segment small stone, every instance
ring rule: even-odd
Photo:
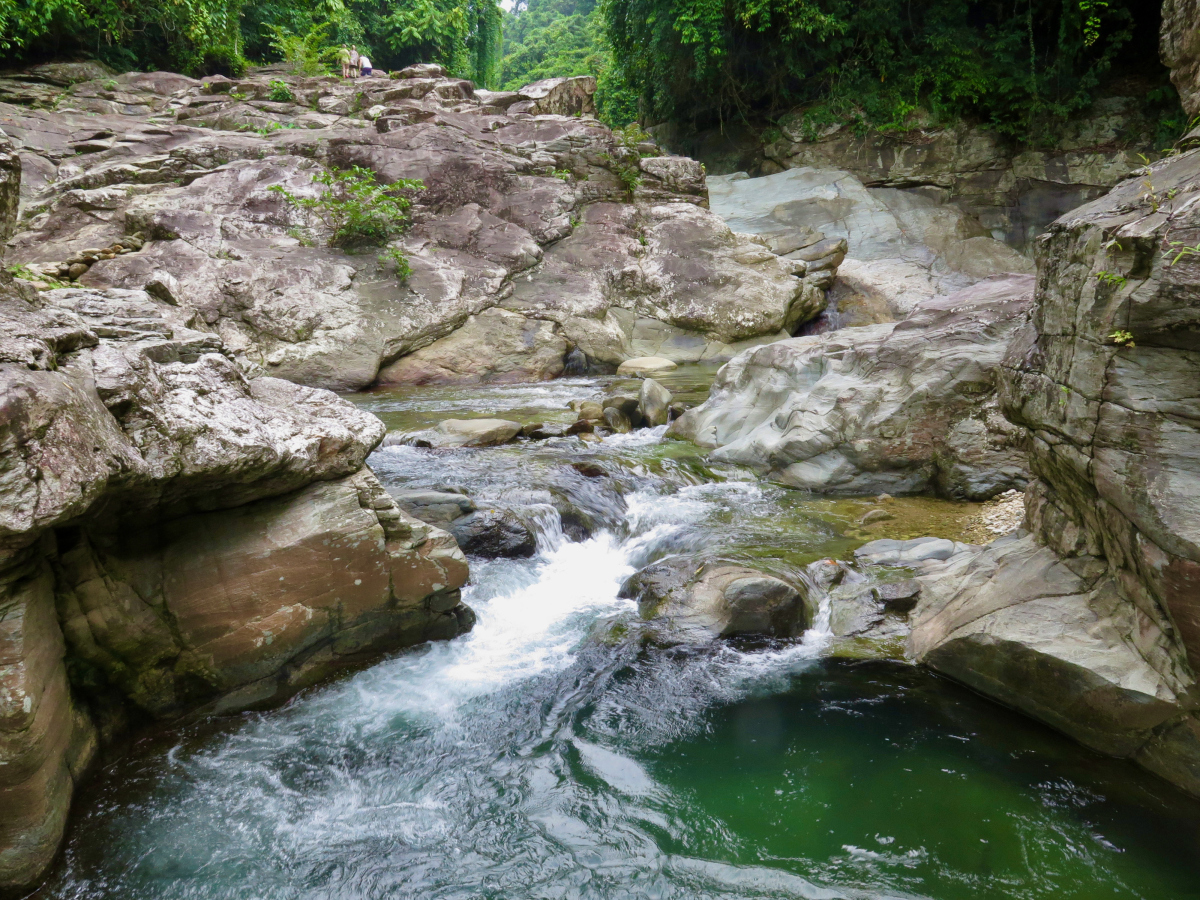
[[[83,263],[75,263],[69,266],[67,277],[72,280],[76,280],[77,279],[88,271],[90,267]]]
[[[891,520],[895,518],[893,514],[883,509],[874,509],[869,511],[859,519],[859,525],[869,525],[879,522]]]
[[[603,439],[598,435],[591,432],[584,433],[580,433],[578,436],[581,440],[590,443],[595,442],[599,442]]]
[[[590,478],[607,477],[608,473],[598,464],[590,462],[572,462],[571,467],[584,476]]]
[[[880,493],[874,500],[879,503],[883,503],[892,502],[894,498],[890,494],[884,493]]]
[[[577,409],[579,420],[597,420],[603,418],[603,409],[600,403],[593,401],[580,401],[582,402],[572,403],[572,407]]]
[[[568,435],[580,435],[590,433],[594,430],[596,420],[589,419],[585,420],[581,419],[567,427],[564,433]]]
[[[491,446],[508,442],[517,436],[522,431],[520,423],[499,419],[475,419],[471,420],[449,419],[440,423],[437,430],[441,439],[439,443],[444,446],[478,447]]]

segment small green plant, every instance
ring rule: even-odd
[[[570,182],[574,180],[573,174],[570,170],[560,169],[556,169],[552,171],[553,177],[565,182]]]
[[[1111,343],[1117,346],[1125,348],[1132,348],[1135,346],[1133,334],[1126,330],[1116,330],[1108,336]]]
[[[313,183],[324,186],[317,197],[297,197],[281,185],[272,185],[269,190],[282,196],[289,204],[312,213],[330,233],[327,245],[334,247],[382,246],[395,236],[404,232],[409,225],[411,200],[407,192],[425,189],[421,180],[401,179],[390,185],[379,185],[373,171],[364,167],[354,166],[343,171],[325,170],[313,177]]]
[[[104,82],[103,86],[106,90],[110,91],[114,91],[118,89],[118,82],[114,79],[109,79]]]
[[[268,100],[275,102],[293,102],[295,98],[288,85],[284,82],[280,80],[272,80],[270,83],[270,91],[268,95]]]
[[[32,282],[42,282],[52,286],[63,286],[65,282],[61,282],[53,276],[37,272],[22,264],[13,264],[4,269],[13,277]]]
[[[1102,271],[1097,273],[1096,280],[1102,284],[1123,287],[1126,283],[1126,278],[1116,273],[1107,271]]]
[[[570,226],[573,230],[579,226],[581,220],[578,215],[572,214],[570,218]]]
[[[1060,392],[1059,401],[1059,406],[1065,408],[1069,402],[1070,390],[1066,385],[1059,385]]]
[[[230,98],[236,101],[243,101],[248,99],[249,95],[245,93],[238,91],[230,91],[228,95]]]
[[[1189,246],[1181,241],[1170,241],[1169,246],[1176,252],[1174,257],[1168,262],[1168,266],[1172,266],[1185,256],[1200,256],[1200,244]]]
[[[305,229],[294,226],[288,228],[286,232],[289,236],[298,241],[301,246],[308,247],[313,247],[316,243],[311,234]]]
[[[379,255],[378,259],[381,264],[385,264],[389,261],[394,262],[396,271],[395,272],[398,281],[403,282],[409,278],[412,272],[408,258],[400,247],[391,247],[386,251]]]
[[[623,128],[613,128],[613,134],[625,149],[638,153],[639,157],[644,158],[655,157],[661,154],[656,150],[649,152],[642,152],[639,146],[654,143],[654,138],[636,122],[631,122]]]
[[[278,130],[293,129],[296,127],[293,123],[288,123],[271,122],[260,128],[253,129],[258,135],[266,136]]]

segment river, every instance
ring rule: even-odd
[[[866,538],[953,532],[970,513],[968,506],[924,499],[897,500],[897,518],[876,535],[855,529],[863,500],[814,498],[764,483],[741,469],[708,465],[691,445],[662,440],[659,428],[588,445],[566,438],[484,450],[434,451],[399,445],[378,451],[370,462],[388,487],[467,489],[477,500],[511,508],[537,529],[538,551],[531,560],[474,560],[465,599],[479,615],[474,631],[453,641],[415,648],[296,698],[285,707],[145,735],[81,790],[63,856],[39,897],[82,898],[537,900],[756,898],[1143,898],[1200,897],[1200,806],[1127,762],[1106,759],[930,673],[900,663],[832,657],[825,617],[799,641],[687,649],[650,646],[628,638],[637,607],[618,590],[635,569],[665,554],[716,549],[797,580],[813,559],[845,555]],[[528,420],[570,421],[569,400],[596,398],[605,379],[568,379],[543,385],[410,389],[354,397],[394,429],[410,430],[453,416],[497,415]],[[666,380],[679,396],[698,401],[711,381],[711,369],[686,369]]]

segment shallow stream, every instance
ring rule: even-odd
[[[465,599],[479,614],[475,631],[451,642],[422,646],[294,699],[287,707],[147,736],[82,791],[63,858],[41,897],[140,900],[167,898],[418,898],[432,900],[835,898],[1200,898],[1200,806],[1128,763],[1102,758],[941,678],[903,664],[831,658],[822,620],[799,642],[696,650],[642,648],[619,637],[637,609],[617,591],[635,569],[664,554],[717,549],[795,579],[817,557],[841,556],[872,537],[958,536],[975,511],[969,504],[898,499],[893,520],[866,530],[855,525],[869,501],[817,499],[758,481],[747,471],[710,465],[688,444],[661,441],[659,428],[591,444],[561,439],[483,450],[435,451],[402,446],[377,451],[370,462],[388,487],[465,489],[479,502],[512,508],[537,530],[539,551],[531,560],[474,560]],[[500,416],[528,421],[571,421],[568,401],[598,397],[602,381],[576,378],[546,385],[397,391],[353,398],[395,429],[414,430],[450,417]],[[704,395],[712,371],[695,368],[663,380],[693,403]]]

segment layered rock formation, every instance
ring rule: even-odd
[[[1200,115],[1200,4],[1193,0],[1164,0],[1162,8],[1162,19],[1160,37],[1160,56],[1162,61],[1171,71],[1171,79],[1179,93],[1185,112],[1190,116]]]
[[[830,307],[816,325],[819,329],[862,325],[899,320],[920,302],[964,288],[992,274],[1033,273],[1033,262],[990,235],[980,222],[932,191],[869,187],[843,168],[802,168],[753,179],[740,175],[708,178],[710,205],[736,231],[758,234],[786,258],[799,260],[811,278],[830,266],[838,273],[836,285],[830,274]]]
[[[262,74],[237,82],[215,76],[202,82],[167,73],[131,74],[57,88],[55,110],[0,104],[2,127],[17,143],[24,170],[24,214],[7,259],[88,287],[146,290],[194,315],[197,328],[217,334],[244,366],[303,384],[357,390],[378,380],[417,382],[553,377],[562,370],[564,353],[577,348],[598,366],[652,354],[680,360],[730,356],[743,342],[785,336],[825,306],[822,289],[791,260],[781,260],[756,238],[735,234],[705,207],[703,169],[692,160],[647,155],[653,147],[631,145],[589,116],[594,78],[560,79],[508,94],[480,91],[434,66],[413,67],[393,79],[295,78]],[[378,251],[353,254],[323,246],[328,231],[271,189],[280,186],[300,197],[316,197],[315,174],[356,165],[366,167],[383,183],[419,178],[412,229],[390,246],[407,256],[412,272],[405,280]]]
[[[3,274],[0,286],[0,764],[0,891],[31,885],[51,860],[63,830],[73,788],[102,739],[135,718],[169,718],[196,711],[223,712],[277,702],[338,668],[361,663],[382,651],[458,634],[473,622],[457,591],[467,578],[467,562],[450,535],[403,514],[363,463],[383,435],[383,424],[332,394],[270,377],[248,377],[215,334],[190,327],[195,315],[141,291],[60,289],[37,292]]]
[[[749,465],[786,484],[807,490],[863,493],[935,491],[949,497],[984,499],[1025,483],[1027,471],[1018,432],[999,411],[997,374],[1010,337],[1024,324],[1032,297],[1033,278],[1019,275],[990,279],[956,294],[923,302],[900,323],[865,326],[778,342],[740,354],[718,373],[708,400],[673,423],[668,433],[713,449],[712,458]]]

